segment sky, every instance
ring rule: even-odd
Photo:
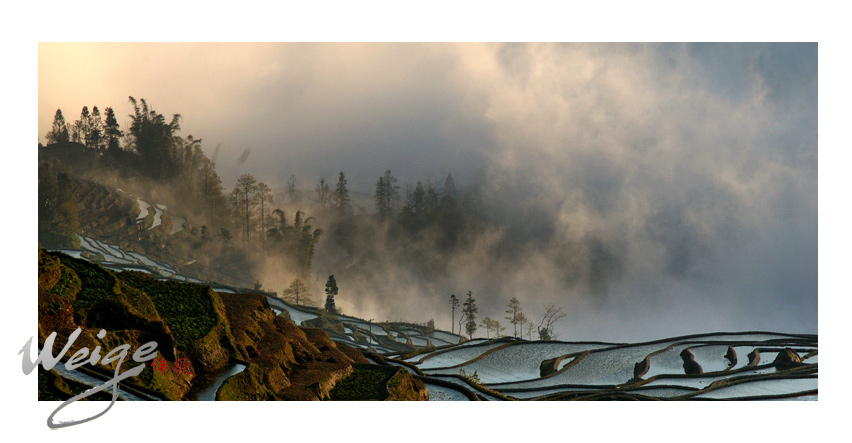
[[[40,43],[39,48],[39,134],[42,141],[58,107],[71,122],[83,106],[113,107],[125,128],[131,108],[126,97],[145,98],[153,109],[167,116],[181,113],[181,134],[199,138],[229,189],[241,173],[250,172],[275,188],[295,174],[300,187],[309,188],[321,177],[332,180],[343,169],[352,190],[370,194],[378,177],[389,168],[402,184],[431,179],[440,182],[451,172],[459,188],[483,183],[491,215],[506,225],[502,234],[524,239],[524,265],[507,270],[495,284],[475,287],[484,298],[501,289],[493,301],[479,300],[487,315],[501,315],[502,298],[521,293],[532,311],[551,301],[565,306],[570,313],[563,331],[572,335],[613,339],[651,339],[667,334],[729,330],[777,330],[814,333],[817,326],[817,44],[669,44],[326,43],[260,44],[164,43]],[[387,318],[403,317],[412,306],[366,308],[367,298],[356,298],[348,312]],[[481,262],[474,250],[460,262],[459,281],[483,281],[496,268],[468,265]],[[579,261],[582,272],[602,274],[593,288],[564,285],[567,263]],[[433,296],[416,309],[436,317],[443,315]],[[400,288],[415,284],[402,279]]]

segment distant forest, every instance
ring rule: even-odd
[[[46,134],[47,150],[73,152],[75,157],[73,169],[41,154],[39,162],[39,243],[51,247],[74,247],[77,228],[74,197],[64,183],[76,176],[84,176],[87,168],[100,170],[99,177],[87,177],[97,181],[104,171],[115,171],[117,186],[129,182],[146,183],[183,214],[192,214],[190,220],[196,225],[181,242],[165,243],[175,253],[221,271],[239,274],[240,278],[280,291],[294,279],[303,280],[318,293],[326,275],[312,275],[312,267],[318,242],[323,238],[327,246],[325,272],[352,275],[361,272],[377,273],[376,265],[391,262],[414,270],[425,279],[446,275],[449,258],[462,248],[470,247],[486,225],[481,194],[476,184],[463,192],[456,189],[452,175],[448,174],[441,184],[431,179],[402,186],[389,170],[377,179],[374,195],[375,212],[356,210],[350,199],[345,172],[340,170],[335,184],[320,178],[308,193],[297,185],[295,176],[290,176],[283,202],[275,202],[272,188],[249,173],[242,174],[227,193],[212,161],[203,151],[201,138],[179,135],[181,115],[176,113],[168,119],[150,107],[146,100],[129,97],[132,108],[129,127],[120,127],[113,109],[84,108],[76,121],[67,123],[61,110],[57,110],[51,130]],[[336,270],[334,266],[340,256],[357,257],[358,265]],[[289,277],[285,283],[277,281],[276,268]]]

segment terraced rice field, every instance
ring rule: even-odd
[[[459,401],[474,400],[668,399],[681,400],[818,400],[818,339],[816,335],[795,335],[765,332],[699,334],[634,344],[553,341],[535,342],[509,338],[467,340],[458,335],[403,323],[372,323],[355,317],[324,315],[323,326],[333,340],[364,350],[376,363],[404,366],[425,382],[433,400]],[[103,256],[101,263],[117,270],[141,269],[167,278],[187,280],[170,266],[85,236],[80,236],[82,249],[63,251],[85,258],[85,253]],[[272,296],[267,296],[270,306],[280,312],[287,311],[296,324],[319,318],[319,310],[292,305]],[[243,292],[239,288],[213,287],[218,292]]]
[[[467,389],[483,399],[494,400],[501,396],[487,394],[489,390],[517,400],[595,399],[758,400],[791,399],[818,400],[818,342],[816,336],[767,333],[732,334],[732,333],[687,336],[647,343],[621,344],[555,342],[530,342],[522,340],[495,340],[458,345],[408,358],[406,362],[414,365],[426,376],[449,381],[463,390],[471,386],[464,378],[472,379],[483,390]],[[445,395],[446,387],[441,387],[439,398],[459,398]],[[760,353],[751,360],[749,354],[756,350]]]

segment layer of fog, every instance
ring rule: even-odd
[[[279,188],[294,173],[302,187],[312,186],[321,176],[331,181],[343,169],[353,190],[370,194],[381,172],[389,168],[401,181],[440,180],[451,171],[461,189],[481,182],[489,216],[500,226],[482,234],[475,247],[453,258],[451,275],[435,281],[424,280],[416,271],[385,264],[380,289],[372,281],[337,281],[341,289],[338,304],[348,313],[374,319],[436,320],[438,326],[449,330],[448,296],[472,290],[479,304],[479,316],[501,317],[508,298],[516,295],[536,321],[543,303],[558,303],[570,314],[557,331],[563,339],[637,340],[676,334],[728,330],[817,331],[817,45],[338,45],[298,45],[174,45],[167,52],[150,49],[133,54],[138,60],[134,80],[102,86],[115,97],[81,103],[120,107],[128,95],[147,98],[159,112],[184,114],[183,133],[201,137],[210,156],[213,146],[223,146],[216,162],[227,188],[245,171]],[[492,248],[507,237],[516,249],[495,261]],[[318,262],[315,271],[336,273],[331,263]],[[128,67],[112,70],[117,79]]]

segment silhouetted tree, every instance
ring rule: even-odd
[[[377,210],[382,220],[388,220],[390,216],[398,205],[399,197],[399,186],[395,184],[397,179],[393,177],[390,170],[387,170],[377,183],[376,190],[374,197]]]
[[[338,294],[338,288],[335,280],[333,275],[330,275],[326,284],[325,289],[326,296],[325,310],[332,314],[338,314],[338,311],[335,305],[335,301],[334,297]]]
[[[48,144],[61,143],[65,143],[70,141],[68,126],[60,109],[57,109],[52,126],[52,129],[46,134],[46,140]]]
[[[103,153],[103,130],[104,124],[99,110],[97,106],[94,106],[91,114],[89,117],[89,121],[85,138],[87,147],[94,149],[99,153]]]
[[[328,185],[323,178],[321,178],[319,184],[316,186],[315,191],[316,192],[318,201],[324,210],[328,206],[331,201],[331,193]]]
[[[563,312],[561,307],[556,307],[555,304],[544,305],[545,311],[541,322],[537,328],[540,340],[554,340],[558,337],[553,331],[556,324],[567,316],[567,314]]]
[[[234,189],[236,193],[231,200],[235,200],[244,229],[244,239],[247,243],[251,236],[251,218],[254,208],[256,200],[254,197],[258,187],[256,179],[250,174],[242,174],[239,178]]]
[[[466,318],[466,322],[465,329],[471,339],[473,334],[477,329],[476,318],[477,308],[475,304],[475,300],[472,296],[472,292],[468,290],[468,296],[463,305],[463,312]]]
[[[104,135],[106,143],[107,152],[117,152],[120,148],[120,139],[123,135],[123,132],[119,129],[119,124],[115,116],[114,110],[110,107],[105,109],[105,122]]]
[[[128,133],[131,140],[131,146],[139,154],[144,168],[155,178],[170,178],[178,171],[172,156],[172,152],[175,141],[174,137],[179,129],[180,114],[174,114],[170,123],[166,123],[164,116],[149,108],[145,99],[140,99],[141,107],[131,95],[129,99],[134,109],[134,114],[130,115],[132,121]]]
[[[347,188],[347,181],[343,172],[344,171],[340,171],[333,197],[334,204],[338,211],[341,215],[345,214],[349,208],[350,202],[349,192]]]
[[[222,181],[215,169],[215,163],[205,156],[201,156],[196,172],[195,173],[195,188],[197,191],[198,202],[205,212],[213,216],[214,220],[221,220],[226,209],[225,200],[223,193]]]
[[[89,129],[90,121],[90,113],[87,106],[83,106],[79,119],[75,121],[71,128],[71,141],[77,143],[85,144]]]

